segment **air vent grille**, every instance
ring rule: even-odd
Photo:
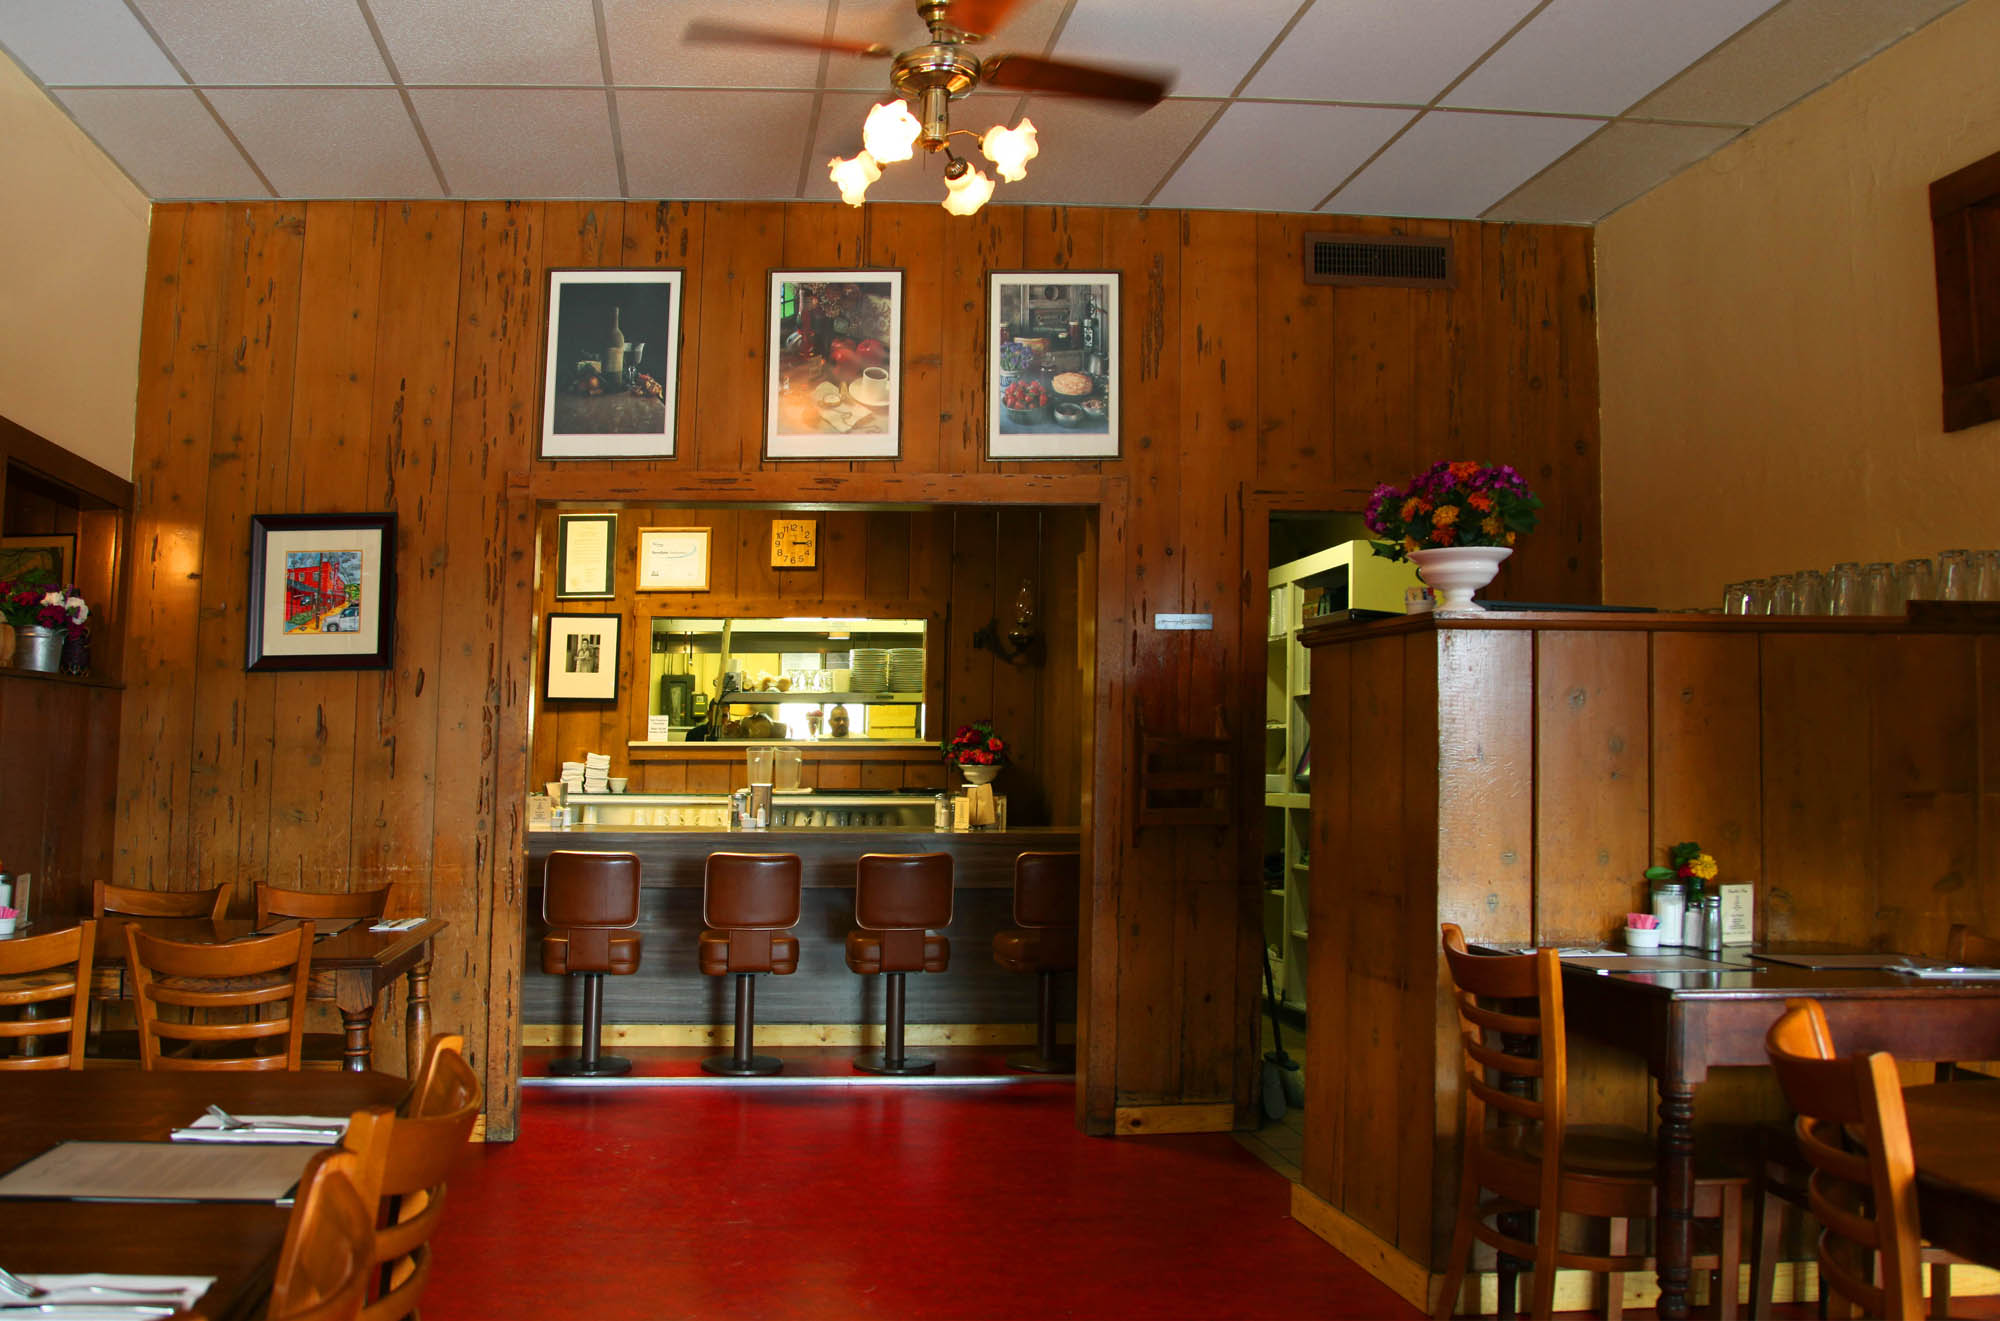
[[[1445,238],[1318,233],[1308,233],[1304,243],[1304,278],[1308,284],[1389,286],[1427,288],[1450,288],[1455,284],[1451,239]]]

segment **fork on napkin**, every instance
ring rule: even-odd
[[[172,1129],[170,1139],[178,1142],[289,1144],[294,1145],[332,1145],[338,1142],[346,1129],[347,1116],[285,1115],[245,1115],[239,1117],[248,1122],[248,1127],[227,1127],[215,1115],[203,1115],[188,1126]]]
[[[0,1316],[58,1315],[71,1321],[131,1321],[138,1317],[171,1315],[176,1311],[192,1308],[216,1280],[211,1276],[93,1274],[22,1274],[18,1279],[44,1292],[38,1298],[25,1298],[7,1290],[0,1290]]]

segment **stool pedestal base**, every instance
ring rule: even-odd
[[[905,1056],[898,1059],[891,1059],[883,1052],[872,1052],[853,1058],[853,1067],[867,1073],[883,1075],[926,1075],[935,1072],[936,1065],[934,1060]]]
[[[1038,1051],[1025,1051],[1008,1056],[1006,1062],[1009,1068],[1024,1071],[1048,1074],[1074,1073],[1074,1059],[1059,1057],[1051,1058],[1045,1057]]]
[[[735,1033],[733,1054],[705,1058],[700,1066],[705,1072],[726,1076],[761,1076],[779,1073],[783,1067],[781,1059],[771,1056],[754,1054],[754,979],[751,973],[736,973]]]
[[[593,1061],[574,1057],[563,1057],[551,1060],[548,1066],[550,1074],[563,1077],[599,1077],[620,1076],[630,1073],[632,1066],[630,1059],[612,1055],[598,1055]]]
[[[764,1055],[752,1055],[744,1059],[733,1055],[722,1055],[701,1060],[701,1068],[706,1072],[719,1075],[744,1077],[772,1075],[782,1071],[783,1062],[776,1057]]]

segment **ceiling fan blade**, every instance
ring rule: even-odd
[[[1148,107],[1164,99],[1171,81],[1152,74],[1050,60],[1019,54],[990,56],[981,66],[982,84],[1094,98]]]
[[[710,20],[695,20],[688,25],[683,34],[684,40],[692,42],[717,42],[797,49],[823,50],[860,56],[886,56],[893,52],[883,44],[800,35]]]
[[[1019,0],[952,0],[948,18],[951,25],[971,37],[989,37],[1005,24],[1019,4]]]

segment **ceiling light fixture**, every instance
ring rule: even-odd
[[[914,158],[918,144],[931,152],[942,152],[946,160],[944,178],[948,192],[941,205],[954,215],[973,215],[991,198],[996,186],[992,178],[949,149],[948,138],[954,134],[978,139],[982,153],[994,164],[1000,178],[1013,183],[1026,178],[1026,163],[1038,154],[1037,132],[1032,122],[1024,117],[1013,130],[996,124],[983,135],[948,127],[948,94],[941,88],[925,91],[926,118],[920,122],[902,99],[874,105],[863,127],[863,149],[853,157],[829,160],[829,177],[840,188],[842,200],[851,206],[862,206],[867,188],[881,177],[881,166]]]

